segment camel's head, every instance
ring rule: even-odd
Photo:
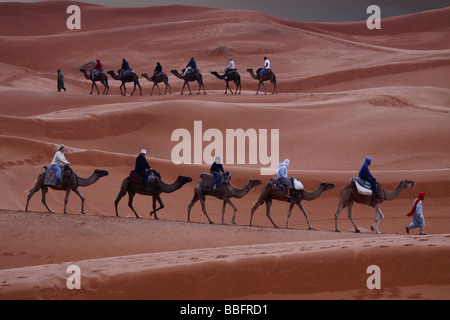
[[[192,182],[192,178],[183,176],[178,176],[178,180],[184,185],[184,184]]]
[[[97,169],[94,171],[96,175],[100,178],[106,176],[110,175],[109,174],[109,172],[105,170]]]
[[[321,189],[322,187],[324,191],[331,189],[334,189],[335,187],[335,185],[331,183],[323,182],[321,182],[320,185]]]
[[[410,180],[403,179],[399,182],[402,182],[400,183],[406,187],[413,187],[415,186],[415,182]]]
[[[262,181],[260,180],[255,179],[251,178],[250,180],[249,178],[249,185],[252,189],[253,188],[258,185],[262,184]]]

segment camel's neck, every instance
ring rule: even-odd
[[[116,80],[121,80],[119,76],[114,73],[116,72],[112,71],[111,72],[107,72],[111,75],[111,77]]]
[[[172,73],[173,75],[180,79],[183,79],[182,74],[179,74],[177,70],[173,70]]]
[[[77,182],[78,186],[82,187],[86,187],[91,185],[99,180],[99,176],[97,174],[93,173],[90,177],[86,178],[78,177],[77,175]]]
[[[222,80],[225,79],[226,75],[227,74],[221,75],[220,75],[216,72],[212,72],[213,75]]]
[[[162,181],[160,181],[161,183],[161,191],[164,193],[171,193],[181,188],[184,184],[179,181],[179,179],[177,179],[174,183],[170,184],[167,184]]]
[[[251,188],[248,183],[241,189],[234,187],[230,182],[230,185],[232,192],[233,197],[237,198],[241,198],[245,196],[250,190]]]
[[[395,200],[406,188],[406,187],[401,181],[394,191],[388,191],[384,190],[385,196],[385,200],[389,201],[391,200]]]
[[[84,69],[79,70],[82,72],[84,76],[87,80],[91,80],[87,73],[85,69]]]
[[[319,197],[325,190],[322,186],[319,185],[314,191],[310,192],[304,189],[301,191],[302,195],[302,199],[309,201],[313,200]]]
[[[255,75],[253,69],[247,71],[249,72],[249,73],[253,79],[258,79],[257,75]]]

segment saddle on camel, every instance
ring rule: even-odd
[[[144,184],[148,186],[152,184],[159,184],[160,186],[160,179],[161,179],[158,173],[152,169],[147,171],[147,177],[144,177],[134,170],[131,170],[129,176],[131,184],[132,183],[140,184]]]
[[[217,181],[215,176],[211,174],[207,173],[203,173],[200,175],[201,179],[200,184],[203,193],[209,193],[211,194],[218,190],[222,186],[229,183],[231,179],[231,175],[228,171],[224,173],[220,174],[220,179],[221,180]]]

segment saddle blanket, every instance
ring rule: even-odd
[[[60,184],[57,184],[56,171],[50,166],[44,166],[44,168],[46,168],[44,183],[45,186],[53,186],[60,187],[61,185],[61,181]]]
[[[360,178],[352,178],[352,182],[355,182],[356,187],[359,193],[363,195],[372,195],[371,184],[371,183],[367,181]]]
[[[212,190],[214,186],[215,177],[211,174],[207,173],[202,173],[200,176],[202,180],[201,179],[200,185],[203,189],[204,190],[210,189]],[[228,172],[221,174],[221,179],[219,183],[219,185],[221,185],[227,183],[231,180],[231,174]]]
[[[281,191],[285,190],[285,186],[281,181],[281,180],[276,178],[272,178],[269,183],[270,184],[272,185],[272,189],[274,190]],[[295,190],[303,190],[304,187],[302,183],[297,179],[293,177],[289,179],[291,182]]]
[[[135,183],[144,183],[144,180],[142,176],[134,170],[131,170],[130,173],[129,178],[130,176],[130,182]],[[148,177],[148,183],[151,184],[157,181],[159,181],[158,177],[152,172],[151,172]]]

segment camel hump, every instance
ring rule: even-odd
[[[205,173],[200,174],[201,179],[204,180],[212,180],[210,179],[214,180],[214,178],[211,174],[207,173],[203,172]]]

